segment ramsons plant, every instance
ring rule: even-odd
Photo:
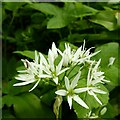
[[[79,116],[77,117],[90,118],[99,118],[106,112],[106,108],[104,107],[108,102],[109,97],[109,93],[107,89],[104,84],[111,81],[105,79],[104,73],[105,72],[101,71],[100,65],[101,59],[97,61],[92,59],[92,57],[99,53],[101,51],[99,51],[92,53],[89,51],[94,47],[87,49],[85,47],[85,40],[82,46],[81,46],[77,49],[72,49],[72,48],[69,44],[65,43],[65,47],[64,51],[62,51],[56,47],[55,43],[53,41],[52,46],[52,48],[48,50],[48,55],[47,57],[42,54],[42,53],[35,51],[35,59],[31,62],[26,59],[21,61],[24,63],[25,69],[17,72],[19,72],[18,77],[14,77],[18,80],[22,81],[22,82],[14,84],[14,86],[21,86],[29,84],[34,83],[33,87],[28,91],[30,92],[38,86],[41,81],[45,83],[47,83],[55,87],[55,92],[56,96],[53,107],[53,110],[57,118],[61,117],[60,116],[59,111],[60,113],[60,107],[62,103],[62,101],[67,101],[70,109],[74,109],[74,111],[77,115],[78,110],[85,110],[84,115]],[[109,64],[108,66],[113,64],[114,62],[114,58],[110,58]]]

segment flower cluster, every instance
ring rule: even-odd
[[[73,100],[83,107],[89,110],[89,106],[85,102],[80,96],[80,94],[86,92],[90,95],[94,97],[97,102],[101,105],[102,105],[102,103],[97,96],[97,94],[107,94],[107,92],[101,89],[99,85],[99,84],[103,84],[110,81],[106,80],[105,79],[104,72],[100,71],[99,67],[101,60],[97,61],[91,59],[91,57],[92,57],[99,53],[100,51],[94,52],[96,53],[91,53],[90,51],[93,47],[87,50],[86,51],[85,44],[85,40],[83,46],[81,46],[76,50],[71,48],[70,45],[65,43],[65,50],[63,51],[59,50],[56,46],[54,42],[52,44],[52,48],[48,50],[48,55],[47,57],[43,55],[43,54],[36,51],[35,52],[35,58],[31,63],[27,60],[22,60],[23,64],[24,62],[25,70],[18,71],[20,74],[16,77],[14,77],[18,80],[21,80],[22,82],[14,84],[14,86],[19,86],[26,85],[31,83],[35,83],[34,86],[28,91],[31,91],[36,88],[40,81],[43,80],[48,82],[54,84],[55,87],[56,85],[56,90],[55,94],[62,96],[66,96],[70,109],[72,108],[72,100]],[[85,87],[78,87],[81,85],[78,85],[81,78],[82,70],[86,64],[88,65],[87,76],[83,76],[86,80],[86,84],[87,83]],[[73,76],[75,77],[70,78],[69,75],[71,71],[76,66],[79,66],[78,72]]]

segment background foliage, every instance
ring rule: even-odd
[[[2,105],[0,107],[3,111],[3,118],[45,118],[45,117],[54,119],[56,117],[52,111],[52,104],[53,106],[55,96],[51,96],[54,91],[50,86],[42,87],[37,87],[33,92],[29,93],[28,91],[31,85],[26,86],[22,87],[13,87],[13,84],[17,82],[14,78],[17,73],[16,70],[20,69],[23,65],[20,60],[22,58],[34,58],[34,50],[47,54],[48,49],[51,47],[51,43],[54,41],[60,49],[63,49],[64,42],[68,42],[77,46],[82,45],[85,38],[86,42],[86,47],[90,47],[95,46],[95,51],[100,50],[102,51],[93,59],[97,60],[102,57],[101,68],[105,73],[106,76],[111,82],[106,86],[110,92],[110,97],[109,102],[107,106],[107,111],[103,117],[106,118],[117,118],[120,113],[119,103],[120,103],[119,85],[120,85],[118,73],[120,66],[118,66],[119,58],[118,54],[119,50],[120,32],[120,3],[106,3],[108,2],[100,3],[101,2],[93,3],[87,3],[74,2],[76,3],[68,2],[59,2],[47,3],[29,2],[19,3],[7,2],[2,4],[2,29],[3,49],[3,75],[2,82],[3,90],[2,96],[3,94]],[[62,110],[64,114],[62,114],[62,119],[68,118],[76,118],[75,112],[69,110],[69,106],[63,102],[62,105]],[[116,58],[114,65],[108,68],[109,59],[111,56]],[[78,109],[77,113],[77,117],[82,117],[81,115],[85,112]]]

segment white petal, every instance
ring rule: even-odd
[[[55,43],[53,41],[52,46],[52,51],[54,54],[54,58],[56,58],[58,56],[57,51],[57,49]]]
[[[51,75],[51,71],[46,67],[48,66],[43,66],[43,71],[49,75]]]
[[[58,48],[57,50],[62,57],[63,55],[63,54]]]
[[[100,52],[102,50],[100,50],[96,52],[91,54],[90,56],[89,54],[89,58],[90,58],[94,56]]]
[[[62,67],[63,61],[63,59],[61,59],[60,63],[59,63],[57,67],[56,65],[56,73],[57,75],[60,71]]]
[[[37,87],[38,83],[39,85],[40,80],[39,79],[33,87],[31,87],[33,88],[28,91],[30,92]]]
[[[70,68],[66,68],[62,70],[57,74],[57,76],[68,70]]]
[[[67,91],[63,89],[59,90],[58,89],[55,93],[62,96],[66,96],[67,95]]]
[[[85,49],[85,39],[82,47],[83,52]]]
[[[102,105],[101,101],[97,98],[96,94],[93,93],[95,92],[89,91],[88,93],[93,96],[94,96],[94,97],[98,103]]]
[[[75,61],[79,56],[79,55],[81,51],[81,47],[79,47],[75,53],[74,55],[74,59]],[[76,58],[76,59],[75,59],[75,58]]]
[[[84,107],[84,108],[89,109],[89,108],[86,104],[78,95],[74,95],[73,99],[79,104]]]
[[[27,74],[20,74],[16,77],[15,78],[15,79],[23,81],[31,81],[29,80],[34,79],[34,75],[30,74],[31,75]]]
[[[26,73],[28,71],[26,70],[20,70],[16,72],[22,73]]]
[[[52,49],[49,49],[48,56],[48,60],[50,67],[50,68],[52,71],[53,73],[55,71],[54,62],[55,58],[54,60],[54,55],[52,51],[50,50]]]
[[[89,88],[76,88],[78,89],[74,89],[75,94],[76,93],[80,93],[85,92],[89,90]]]
[[[32,81],[28,81],[19,83],[14,84],[13,86],[21,86],[29,84],[35,82],[35,80],[30,80]]]
[[[44,66],[45,64],[47,68],[48,66],[48,65],[47,61],[44,56],[40,53],[39,52],[40,56],[41,59],[39,60],[41,60],[43,64],[44,62]]]
[[[78,73],[74,78],[71,83],[71,88],[75,88],[79,79],[80,79],[81,71],[78,72]]]
[[[93,69],[93,70],[97,70],[100,64],[101,60],[100,58],[99,60]]]
[[[38,59],[39,59],[36,49],[35,51],[35,63],[38,64]]]
[[[70,109],[72,108],[72,97],[71,96],[67,96],[67,99]]]
[[[42,74],[38,77],[43,78],[52,78],[52,76],[50,75]]]
[[[67,90],[68,90],[70,86],[69,80],[65,75],[65,85]]]
[[[56,78],[53,78],[53,80],[57,85],[58,83],[58,77],[54,77]]]
[[[91,67],[90,67],[88,72],[87,79],[87,86],[89,86],[90,85],[92,80],[91,75]]]
[[[93,88],[92,91],[96,93],[104,94],[108,93],[104,91],[96,88]]]

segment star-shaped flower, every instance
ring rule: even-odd
[[[76,94],[81,92],[83,91],[78,91],[77,87],[75,90],[75,88],[77,85],[77,83],[80,77],[81,72],[79,72],[74,78],[71,83],[70,85],[69,79],[65,76],[65,85],[66,89],[61,89],[56,91],[55,93],[62,96],[67,96],[67,99],[70,109],[72,108],[72,99],[82,106],[86,108],[87,109],[88,109],[88,105],[87,107],[86,103]]]
[[[62,53],[58,48],[58,51],[62,57],[63,59],[63,66],[68,66],[69,64],[76,65],[78,62],[78,64],[82,64],[83,63],[84,65],[85,62],[90,63],[94,62],[93,61],[92,59],[91,61],[91,57],[92,57],[99,53],[101,51],[98,51],[94,53],[90,53],[90,50],[95,47],[91,47],[90,49],[86,50],[85,47],[85,40],[83,46],[80,46],[77,50],[73,49],[73,51],[70,46],[70,45],[65,43],[65,49]]]
[[[104,91],[100,89],[99,89],[98,85],[97,87],[98,83],[110,82],[106,80],[104,80],[104,75],[103,77],[104,72],[98,71],[98,69],[101,59],[96,63],[96,64],[93,68],[93,64],[90,66],[87,77],[87,87],[83,88],[79,88],[78,91],[83,91],[83,92],[87,91],[89,95],[92,95],[97,101],[99,103],[102,105],[102,103],[98,98],[96,94],[96,93],[99,94],[106,94],[108,93]]]
[[[16,77],[14,78],[21,81],[22,81],[24,82],[17,83],[12,86],[21,86],[36,82],[34,86],[29,90],[29,92],[33,90],[35,87],[36,89],[36,87],[39,83],[42,77],[43,78],[49,78],[49,75],[45,74],[43,74],[42,64],[41,61],[39,65],[39,58],[37,54],[37,51],[35,51],[35,58],[34,62],[30,62],[27,60],[22,60],[22,62],[23,62],[26,69],[24,70],[18,71],[20,74]]]

